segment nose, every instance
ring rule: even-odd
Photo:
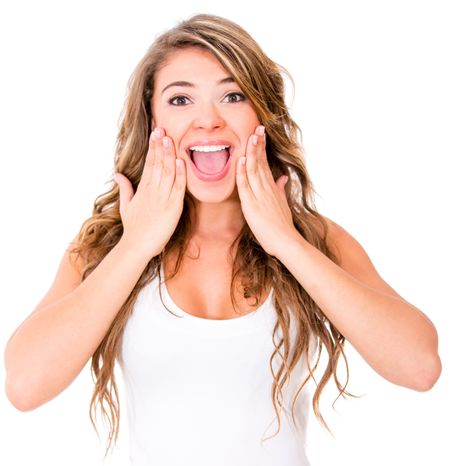
[[[198,112],[196,116],[193,124],[195,128],[208,129],[212,129],[219,128],[225,125],[225,121],[219,110],[212,101],[207,103],[205,103],[198,108]]]

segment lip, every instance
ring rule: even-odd
[[[204,139],[191,142],[186,146],[185,151],[188,157],[192,170],[198,179],[207,182],[211,182],[218,181],[222,179],[226,176],[229,171],[231,164],[232,157],[234,149],[232,145],[229,141],[220,139],[214,140],[208,140]],[[225,145],[230,146],[229,149],[230,155],[223,169],[218,173],[210,175],[199,171],[193,162],[190,152],[189,148],[193,146],[201,146],[203,145]]]
[[[202,139],[204,140],[200,140],[194,141],[188,144],[185,148],[185,149],[189,156],[189,148],[193,146],[215,145],[223,145],[232,146],[231,142],[229,141],[220,139],[214,140]]]

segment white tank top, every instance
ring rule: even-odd
[[[276,320],[276,313],[272,302],[273,288],[265,301],[254,311],[243,316],[224,320],[215,320],[196,317],[180,309],[171,298],[164,283],[160,284],[163,302],[177,317],[166,310],[160,299],[157,277],[141,290],[125,328],[119,362],[125,382],[131,466],[310,466],[306,454],[306,429],[311,400],[310,381],[303,389],[295,404],[297,429],[292,422],[291,403],[295,391],[303,382],[308,372],[304,356],[297,365],[289,382],[283,389],[285,404],[280,414],[281,430],[274,438],[268,438],[277,431],[277,420],[271,397],[273,377],[269,361],[274,349],[272,334]],[[272,364],[276,372],[281,358],[277,355]],[[311,338],[311,356],[317,348]],[[277,342],[282,332],[278,329]],[[163,266],[160,273],[164,279]]]

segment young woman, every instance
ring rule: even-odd
[[[52,286],[36,308],[11,337],[6,348],[7,396],[19,410],[32,410],[58,395],[74,380],[89,360],[96,383],[91,405],[91,420],[98,403],[111,424],[107,452],[118,434],[120,414],[114,368],[117,360],[125,378],[130,436],[130,456],[132,465],[307,465],[305,438],[309,405],[326,428],[318,406],[322,390],[332,376],[341,395],[349,395],[336,376],[338,362],[347,339],[374,370],[389,381],[419,391],[431,389],[441,372],[436,329],[427,317],[382,280],[363,248],[347,231],[315,210],[313,186],[304,163],[300,129],[290,116],[284,100],[283,68],[269,59],[247,32],[231,21],[213,15],[196,15],[157,37],[132,75],[117,143],[114,180],[110,189],[96,199],[92,216],[87,219],[65,253]],[[329,360],[318,384],[313,376],[324,345]],[[309,392],[312,379],[316,385],[314,393]]]

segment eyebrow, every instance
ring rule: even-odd
[[[165,86],[161,93],[162,94],[169,88],[175,86],[187,87],[194,88],[196,87],[195,84],[185,81],[175,81]],[[222,79],[217,82],[217,85],[221,85],[223,84],[235,82],[234,78],[230,76],[227,77]]]

